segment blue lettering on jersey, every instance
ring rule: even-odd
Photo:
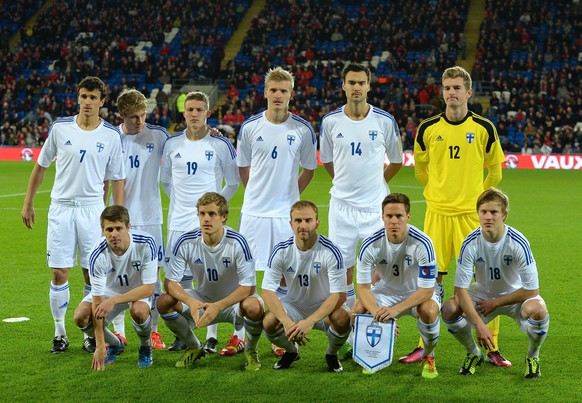
[[[378,131],[374,130],[370,130],[369,133],[369,135],[372,141],[375,140],[375,139],[378,135]]]
[[[475,137],[475,134],[471,132],[467,133],[466,134],[466,139],[469,144],[471,144],[473,141]]]
[[[205,155],[208,161],[209,161],[213,158],[214,154],[214,152],[209,150],[207,150],[206,152],[205,150]]]
[[[290,146],[291,145],[292,145],[295,140],[296,139],[294,135],[287,135],[287,140]]]
[[[315,262],[313,266],[316,274],[319,274],[319,272],[322,266],[320,262]]]
[[[512,256],[510,255],[504,255],[503,260],[506,264],[506,265],[510,265],[512,262]]]
[[[148,143],[147,142],[146,147],[149,153],[152,153],[154,149],[154,144],[152,143]]]
[[[99,142],[97,142],[96,147],[97,145],[97,149],[99,153],[103,151],[104,147],[104,144]]]

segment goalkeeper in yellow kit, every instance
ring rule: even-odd
[[[496,130],[492,122],[468,110],[468,101],[472,94],[472,81],[468,72],[461,67],[455,66],[445,70],[442,76],[442,93],[446,107],[445,112],[424,120],[419,126],[414,146],[415,168],[415,177],[423,185],[427,208],[424,226],[424,231],[433,241],[436,253],[438,270],[437,287],[441,287],[441,298],[445,297],[442,287],[442,276],[446,274],[451,258],[459,255],[461,245],[468,234],[480,225],[475,205],[479,196],[485,189],[496,186],[502,179],[501,165],[505,159]],[[507,367],[512,364],[502,357],[498,350],[497,337],[499,330],[499,319],[490,323],[490,327],[495,339],[495,349],[488,353],[488,360],[495,365]],[[398,360],[403,363],[418,362],[422,356],[423,346]],[[485,166],[487,170],[487,177],[483,179]]]

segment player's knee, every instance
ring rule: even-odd
[[[241,302],[241,312],[242,316],[246,317],[252,321],[258,321],[262,319],[263,314],[263,310],[261,304],[257,298],[247,298]]]
[[[342,308],[338,308],[337,310],[333,312],[330,316],[330,322],[332,323],[332,327],[339,333],[345,333],[349,331],[351,326],[350,316],[347,311]]]
[[[275,333],[279,325],[279,321],[276,318],[271,312],[267,312],[264,317],[263,322],[263,326],[264,330],[267,334],[271,334]]]
[[[424,323],[433,323],[437,318],[439,314],[439,308],[437,304],[432,300],[428,300],[423,303],[418,307],[417,311],[420,318]]]
[[[61,285],[65,284],[68,280],[69,274],[69,269],[52,269],[52,273],[51,280],[54,285]]]
[[[158,297],[156,307],[159,313],[161,314],[165,314],[169,312],[175,304],[174,298],[168,294],[164,293]]]
[[[141,324],[146,321],[150,314],[150,309],[148,305],[140,301],[139,301],[132,304],[130,310],[130,314],[133,320],[137,323]]]
[[[460,310],[456,302],[453,298],[452,298],[445,302],[445,303],[442,308],[441,312],[443,320],[451,320],[459,316],[460,314]]]
[[[537,299],[532,301],[528,301],[525,305],[524,303],[523,312],[526,318],[530,318],[534,320],[542,320],[546,318],[548,314],[547,308],[545,304]]]
[[[89,322],[91,313],[91,305],[87,303],[83,302],[77,307],[74,313],[73,320],[77,327],[81,328],[86,327]]]

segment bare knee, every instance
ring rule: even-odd
[[[345,333],[349,331],[351,326],[351,319],[349,313],[341,307],[332,312],[329,318],[332,326],[335,331],[339,333]]]
[[[264,317],[263,322],[263,327],[266,333],[271,334],[275,333],[280,327],[281,325],[278,319],[271,312],[267,312]]]
[[[443,320],[451,320],[455,318],[456,318],[462,314],[462,312],[460,308],[454,299],[455,298],[452,298],[445,302],[445,303],[442,308],[441,312]]]
[[[150,310],[149,305],[141,301],[137,301],[132,303],[130,309],[130,314],[132,318],[135,322],[139,324],[143,324],[148,318],[150,314]]]
[[[81,302],[74,312],[74,321],[77,327],[82,328],[86,327],[91,319],[92,313],[92,304],[87,302]]]
[[[168,313],[177,308],[177,303],[178,301],[173,297],[169,294],[165,293],[161,295],[160,295],[157,300],[157,306],[158,311],[160,314],[164,314]]]
[[[70,269],[51,268],[51,272],[52,270],[52,275],[51,280],[54,285],[61,285],[65,284],[68,280]]]
[[[427,324],[434,323],[438,316],[439,312],[439,308],[437,303],[431,299],[419,305],[417,309],[417,313],[422,322]]]
[[[249,319],[254,322],[260,321],[263,316],[263,309],[258,299],[253,297],[249,297],[242,301],[241,306],[241,315]]]

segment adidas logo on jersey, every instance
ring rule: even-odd
[[[113,267],[107,272],[110,273],[116,272],[115,268]]]
[[[286,272],[290,273],[294,273],[295,271],[290,265],[286,271]]]
[[[182,158],[180,154],[181,153],[177,153],[175,156],[175,158]]]
[[[203,263],[201,259],[199,258],[197,258],[194,263],[195,264],[201,264]]]
[[[485,262],[483,258],[481,257],[480,257],[475,261],[478,263],[483,263]]]
[[[335,137],[338,138],[344,138],[343,134],[341,132]]]
[[[444,140],[440,134],[436,139],[436,141],[444,141]]]
[[[67,146],[68,145],[72,145],[71,141],[69,140],[67,140],[64,145]]]
[[[263,142],[264,141],[262,137],[263,136],[259,136],[256,141],[258,142],[259,141]]]
[[[387,264],[387,261],[384,259],[383,259],[378,263],[381,264]]]

